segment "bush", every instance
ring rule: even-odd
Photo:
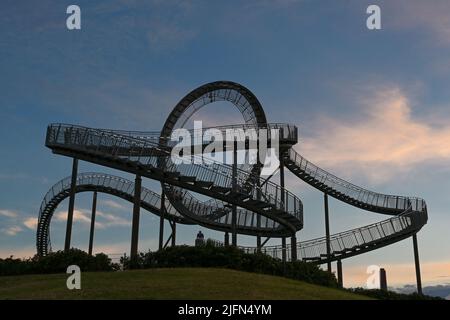
[[[82,271],[110,271],[115,270],[119,267],[112,263],[108,256],[102,253],[91,256],[82,250],[76,249],[71,249],[68,251],[59,251],[40,257],[36,255],[35,257],[26,259],[16,259],[12,257],[5,259],[0,259],[0,276],[11,275],[33,274],[52,273],[57,273],[66,272],[68,265],[78,265]]]
[[[127,256],[121,259],[125,269],[138,268],[142,269],[153,268],[178,267],[207,267],[228,268],[243,271],[282,276],[289,278],[330,287],[337,287],[338,285],[334,275],[320,269],[317,265],[298,261],[283,263],[280,259],[276,259],[262,253],[248,254],[238,248],[230,246],[219,247],[206,243],[206,245],[197,247],[187,246],[182,246],[170,247],[159,251],[153,252],[140,253],[136,260],[132,263]]]

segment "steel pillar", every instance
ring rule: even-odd
[[[285,188],[284,168],[284,166],[283,161],[280,161],[279,167],[280,175],[281,196],[281,197],[283,205],[284,207],[286,203]],[[284,237],[282,237],[282,261],[285,262],[286,262],[286,238]],[[286,206],[285,209],[286,210],[287,210]]]
[[[229,233],[227,232],[225,232],[224,239],[225,246],[229,246]]]
[[[260,171],[261,169],[259,168],[257,183],[257,200],[261,200],[261,188],[260,175]],[[257,252],[261,252],[261,237],[259,234],[256,236],[257,244]],[[257,224],[257,228],[260,229],[261,225],[261,218],[260,214],[256,213]]]
[[[90,229],[89,245],[88,254],[91,255],[92,255],[93,245],[94,234],[95,226],[96,210],[97,204],[97,191],[94,191],[93,195],[92,206],[91,222]]]
[[[142,178],[137,174],[135,179],[134,196],[134,202],[133,211],[132,226],[131,243],[130,258],[132,262],[137,258],[138,252],[139,225],[140,213],[141,192]]]
[[[296,261],[297,259],[297,243],[296,234],[294,233],[291,237],[291,261]]]
[[[324,193],[324,201],[325,217],[325,221],[326,241],[326,245],[327,257],[329,260],[331,252],[330,237],[329,218],[329,214],[328,197],[327,193]],[[327,261],[327,270],[330,274],[332,272],[331,263],[331,261]]]
[[[173,248],[176,244],[176,223],[174,220],[172,227],[172,232],[171,245]]]
[[[384,268],[380,268],[379,272],[380,286],[380,290],[385,291],[387,291],[387,281],[386,272]]]
[[[164,188],[162,188],[161,200],[160,209],[160,219],[159,238],[159,250],[161,250],[163,249],[164,233],[164,226],[165,206],[165,195]]]
[[[342,262],[339,258],[339,260],[337,260],[337,276],[338,284],[340,288],[343,288],[343,277],[342,266]]]
[[[234,142],[233,155],[232,177],[232,188],[234,192],[237,188],[237,141]],[[236,230],[237,218],[237,207],[234,203],[232,206],[232,219],[231,224],[232,224],[231,228],[232,230],[232,244],[233,246],[237,246],[237,234]]]
[[[417,293],[421,295],[423,294],[422,289],[421,275],[420,266],[419,256],[417,239],[417,235],[415,234],[412,236],[413,240],[413,244],[415,263],[416,275],[417,289]]]
[[[76,183],[78,168],[78,159],[74,158],[73,160],[72,171],[71,181],[70,194],[69,202],[67,219],[66,232],[65,243],[64,250],[67,251],[70,249],[71,245],[71,237],[73,220],[73,216],[75,199]]]

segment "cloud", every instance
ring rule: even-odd
[[[10,218],[15,218],[19,215],[14,211],[13,211],[5,209],[1,209],[0,212],[0,216],[2,216]]]
[[[130,225],[130,221],[126,219],[119,217],[115,215],[104,213],[100,211],[97,211],[97,216],[103,219],[101,220],[104,220],[100,223],[100,227],[103,228],[114,226],[128,226]]]
[[[422,28],[433,37],[432,38],[442,45],[450,45],[450,13],[448,0],[434,0],[431,6],[430,2],[417,0],[404,0],[400,1],[395,1],[388,4],[395,14],[395,19],[389,19],[388,21],[396,28],[409,30]]]
[[[90,219],[85,212],[78,210],[75,209],[73,213],[73,221],[75,222],[79,222],[83,223],[90,224]],[[67,221],[67,211],[60,211],[55,214],[56,221]]]
[[[28,228],[32,230],[36,230],[38,221],[39,220],[35,217],[29,217],[24,219],[23,224]]]
[[[445,299],[450,300],[450,283],[445,283],[447,284],[442,284],[430,286],[427,286],[423,287],[423,293],[427,295],[444,298]],[[393,290],[400,293],[409,294],[415,292],[416,292],[416,285],[405,285],[405,286],[394,288],[390,288]]]
[[[363,101],[363,111],[358,117],[352,116],[347,120],[338,120],[323,115],[314,125],[317,135],[304,138],[300,145],[302,153],[324,168],[338,169],[341,173],[350,174],[348,173],[364,174],[373,181],[378,182],[389,180],[393,173],[402,170],[408,171],[415,166],[428,162],[437,162],[446,163],[450,158],[450,123],[437,125],[430,120],[422,121],[413,117],[411,103],[403,92],[397,88],[380,89],[372,98]]]
[[[103,200],[102,203],[104,205],[114,209],[125,209],[127,208],[123,205],[113,200]]]
[[[15,174],[7,173],[0,173],[0,180],[22,180],[27,179],[30,177],[26,174],[22,173],[13,173]]]
[[[2,229],[3,233],[9,236],[14,236],[24,230],[19,226],[12,226],[7,228]]]
[[[103,211],[96,211],[96,218],[95,227],[101,229],[105,229],[109,227],[122,226],[130,226],[130,221],[112,214],[101,212]],[[91,222],[90,214],[87,214],[88,210],[74,210],[73,219],[74,222],[78,222],[86,226],[90,226]],[[55,214],[56,221],[64,222],[67,221],[67,211],[60,211]]]

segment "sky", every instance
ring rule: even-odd
[[[175,104],[190,90],[210,81],[230,80],[248,87],[262,103],[269,122],[295,123],[299,129],[299,142],[294,148],[309,160],[343,178],[376,192],[423,197],[428,203],[429,221],[418,236],[424,284],[429,286],[450,284],[449,198],[450,182],[450,5],[447,0],[337,1],[327,0],[225,1],[64,1],[18,1],[2,0],[0,4],[0,127],[1,144],[0,171],[0,256],[32,256],[35,252],[35,229],[40,203],[52,185],[70,174],[72,160],[51,153],[44,145],[46,127],[49,123],[60,122],[103,128],[158,131]],[[365,286],[368,265],[378,265],[386,269],[389,285],[403,286],[415,283],[412,239],[407,239],[388,247],[345,260],[343,264],[345,286]],[[100,194],[94,251],[119,254],[129,251],[132,204]],[[305,226],[297,235],[299,241],[324,236],[322,194],[287,173],[287,188],[303,201]],[[330,199],[330,229],[334,233],[382,220],[386,217],[363,211]],[[73,246],[87,249],[92,194],[77,194]],[[231,106],[211,106],[195,115],[214,124],[243,123],[239,113]],[[139,250],[156,249],[158,241],[158,217],[142,211]],[[67,204],[67,200],[57,209],[51,225],[51,238],[54,251],[63,247]],[[222,239],[224,234],[196,226],[178,226],[177,243],[193,244],[196,232],[201,229],[206,237]],[[81,30],[67,30],[66,25],[66,7],[76,3],[81,9]],[[367,7],[376,3],[381,9],[381,31],[366,28]],[[81,161],[80,171],[107,172],[129,178],[128,174]],[[144,178],[144,185],[159,193],[159,183]],[[239,235],[239,243],[254,246],[256,239]],[[279,244],[280,240],[270,240],[269,244]]]

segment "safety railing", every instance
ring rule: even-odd
[[[233,189],[233,167],[228,165],[216,163],[211,160],[193,155],[193,163],[187,164],[174,164],[171,160],[170,153],[162,149],[160,145],[147,140],[118,134],[114,132],[77,126],[58,124],[48,126],[46,145],[51,148],[59,147],[84,152],[96,153],[106,156],[119,158],[130,161],[150,169],[160,169],[162,159],[164,170],[186,176],[194,177],[198,181],[212,182],[216,186]],[[256,177],[252,179],[261,179],[260,187],[255,185],[253,189],[245,190],[247,196],[255,200],[259,200],[258,191],[262,194],[265,201],[278,210],[287,212],[302,221],[302,203],[296,196],[285,190],[283,198],[281,187],[271,182],[263,183],[263,179]],[[237,185],[233,190],[237,192],[250,179],[250,173],[238,169],[235,179]],[[129,149],[128,156],[117,156],[117,150]],[[141,156],[145,151],[145,156]],[[153,150],[150,154],[148,150]]]
[[[191,145],[196,145],[210,143],[212,135],[223,137],[222,138],[225,143],[228,137],[233,148],[233,141],[244,142],[248,141],[255,142],[256,148],[256,142],[260,139],[270,142],[275,138],[280,145],[287,144],[293,145],[297,143],[298,139],[298,130],[295,125],[284,123],[269,123],[256,125],[250,124],[244,124],[228,125],[212,127],[207,127],[199,129],[182,129],[187,136],[191,138]],[[154,143],[162,143],[169,147],[173,147],[180,142],[169,136],[161,136],[161,132],[151,131],[149,132],[143,131],[114,130],[110,129],[98,129],[104,132],[121,135],[148,140]]]
[[[323,184],[332,189],[359,202],[384,209],[390,209],[395,210],[399,213],[406,210],[411,207],[414,211],[422,211],[426,209],[426,204],[424,200],[416,197],[410,197],[382,194],[367,190],[344,180],[320,168],[303,157],[292,148],[287,151],[288,153],[289,160],[294,163],[297,168],[318,182]]]
[[[408,210],[407,212],[373,224],[358,228],[335,234],[330,236],[330,258],[336,257],[350,253],[355,250],[363,249],[371,245],[386,242],[392,239],[411,234],[418,231],[424,224],[422,213],[416,211]],[[323,259],[327,258],[327,237],[322,237],[297,243],[297,257],[302,260],[311,261]],[[282,259],[283,247],[279,245],[274,246],[267,246],[261,249],[262,252],[276,258]],[[246,253],[255,253],[258,249],[255,247],[241,247]],[[285,251],[288,259],[290,259],[291,249],[290,245],[287,245]]]

